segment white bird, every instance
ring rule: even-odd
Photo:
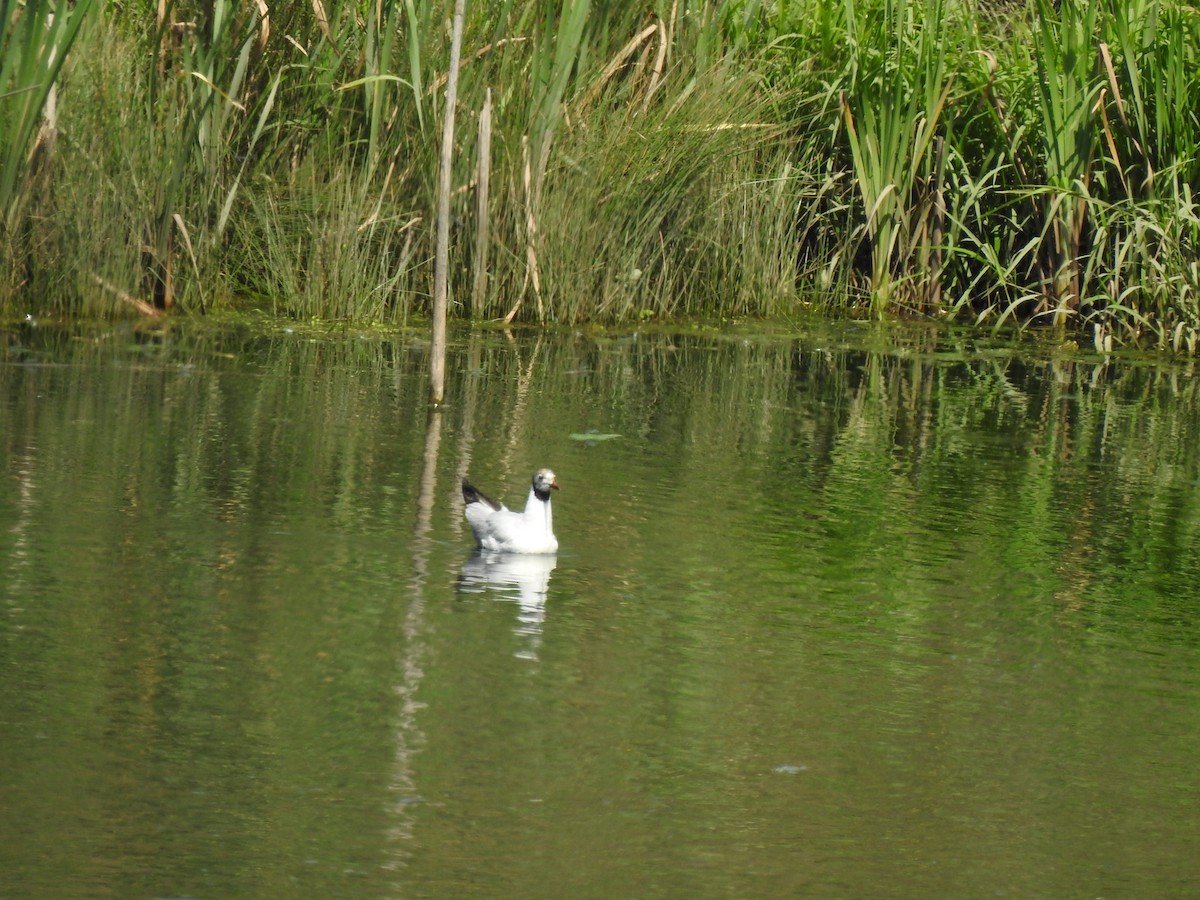
[[[470,525],[480,549],[505,553],[552,554],[557,552],[558,542],[552,529],[551,490],[559,490],[555,475],[550,469],[542,468],[532,476],[530,492],[523,512],[515,512],[486,496],[463,478],[462,489],[465,505],[465,517]]]

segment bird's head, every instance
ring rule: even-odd
[[[554,472],[547,468],[542,468],[535,473],[532,479],[532,489],[539,500],[546,501],[550,500],[550,490],[559,490],[559,486]]]

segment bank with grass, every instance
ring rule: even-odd
[[[995,326],[1049,325],[1100,349],[1131,346],[1200,350],[1200,3],[1185,2],[878,0],[763,2],[476,0],[467,4],[453,156],[449,282],[452,316],[564,323],[788,315],[814,308],[852,315],[938,317]],[[425,317],[433,278],[434,194],[449,51],[451,3],[132,2],[30,0],[10,6],[0,39],[0,307],[7,316],[116,316],[255,307],[286,317],[401,323]]]

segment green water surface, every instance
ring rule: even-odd
[[[0,344],[0,898],[460,897],[1179,897],[1200,895],[1200,398],[1192,364],[1089,360],[978,346],[935,331],[884,340],[866,325],[832,334],[458,334],[452,344],[446,410],[428,418],[423,339],[350,333],[259,335],[240,329],[10,329]],[[532,470],[555,469],[557,558],[511,561],[475,557],[458,490],[462,475],[513,505],[522,504]]]

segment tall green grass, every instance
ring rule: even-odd
[[[23,234],[29,205],[40,189],[39,176],[49,166],[57,135],[57,81],[73,45],[93,6],[90,0],[74,3],[63,0],[31,0],[10,10],[7,3],[0,11],[0,266],[9,276],[1,282],[10,290],[23,281],[26,262],[21,251],[29,236]]]
[[[1035,124],[1044,144],[1045,191],[1041,193],[1042,240],[1044,245],[1042,285],[1056,325],[1064,322],[1069,312],[1078,310],[1080,304],[1082,251],[1092,179],[1096,133],[1092,120],[1100,88],[1098,55],[1095,40],[1099,4],[1087,2],[1056,3],[1052,0],[1036,0],[1033,50],[1037,65],[1038,107],[1040,118]]]
[[[938,135],[942,113],[950,93],[952,80],[946,62],[945,11],[942,0],[927,0],[922,4],[899,0],[886,0],[880,7],[846,0],[846,21],[851,63],[842,100],[848,143],[870,243],[872,300],[876,310],[885,311],[892,301],[896,279],[914,271],[912,262],[918,254],[928,259],[929,230],[925,228],[941,188]],[[909,279],[922,289],[925,275],[937,276],[926,267]]]
[[[11,232],[20,213],[18,204],[28,196],[29,186],[26,181],[36,170],[37,154],[52,137],[56,124],[52,101],[58,76],[82,25],[89,15],[91,2],[69,3],[65,1],[31,0],[12,12],[6,5],[0,17],[0,134],[4,135],[0,150],[0,211],[3,215],[2,227]]]
[[[601,4],[578,0],[482,0],[467,6],[452,155],[449,293],[452,315],[571,323],[675,317],[785,316],[810,305],[853,314],[954,317],[996,326],[1043,324],[1104,350],[1127,343],[1195,351],[1200,330],[1196,193],[1200,185],[1200,19],[1196,0],[986,0],[786,0],[651,0],[638,4]],[[181,0],[169,6],[61,4],[69,30],[47,31],[47,0],[5,12],[0,107],[9,126],[2,132],[4,220],[0,248],[11,275],[0,282],[0,306],[12,312],[105,314],[259,306],[290,317],[403,322],[427,314],[433,278],[434,192],[449,52],[449,3],[426,1],[303,4]],[[52,146],[35,138],[51,95],[58,139]]]

